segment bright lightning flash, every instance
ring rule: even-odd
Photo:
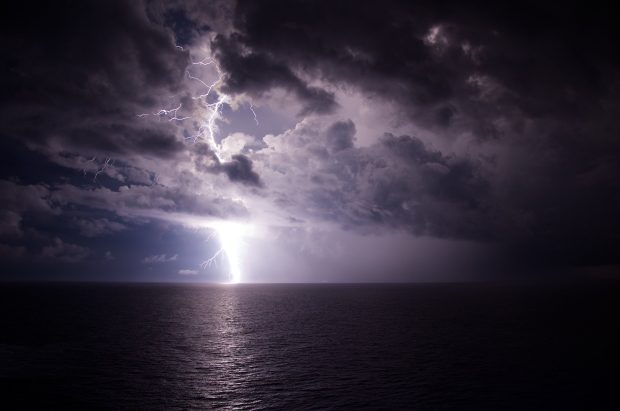
[[[224,161],[221,145],[217,143],[215,136],[218,130],[216,122],[221,119],[222,109],[229,101],[229,96],[221,92],[218,86],[223,82],[223,74],[215,60],[207,56],[199,61],[191,61],[191,66],[212,66],[218,75],[213,82],[208,83],[193,75],[187,70],[187,78],[198,83],[206,89],[203,93],[191,98],[201,102],[207,111],[206,117],[202,119],[196,133],[185,138],[196,142],[200,139],[206,140],[219,162]],[[213,230],[220,243],[220,249],[210,258],[200,265],[204,269],[216,263],[222,254],[226,256],[229,273],[229,283],[242,283],[241,252],[244,238],[251,227],[244,224],[224,221],[216,223],[210,223],[205,225]],[[182,109],[182,104],[170,109],[161,109],[157,112],[138,114],[137,117],[153,116],[158,118],[181,123],[191,118],[190,116],[178,116],[178,111]],[[250,103],[250,108],[257,126],[259,122],[254,107]],[[105,170],[108,165],[109,159],[99,173]],[[182,50],[181,46],[176,46]]]
[[[219,256],[223,254],[226,256],[228,267],[228,282],[234,284],[242,282],[241,252],[243,245],[243,238],[248,234],[250,226],[244,224],[231,222],[221,222],[208,225],[217,235],[220,245],[220,249],[210,258],[200,265],[204,268],[208,267],[216,263]]]

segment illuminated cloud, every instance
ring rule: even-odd
[[[541,268],[620,263],[613,246],[620,228],[617,221],[620,144],[616,138],[618,63],[607,45],[618,39],[615,23],[600,12],[589,22],[571,6],[525,5],[508,16],[500,6],[479,7],[451,1],[438,8],[435,2],[388,2],[379,9],[364,3],[253,1],[230,2],[88,2],[82,7],[41,5],[36,17],[19,3],[8,4],[2,15],[3,52],[1,149],[8,155],[0,168],[0,248],[4,261],[29,263],[39,258],[88,264],[87,255],[115,255],[107,264],[141,264],[134,255],[169,258],[169,273],[195,269],[221,246],[217,241],[182,247],[148,230],[190,236],[193,229],[208,237],[216,220],[260,226],[265,233],[246,257],[259,266],[258,256],[273,255],[270,264],[285,273],[298,255],[327,272],[368,267],[348,257],[324,265],[341,237],[363,249],[378,249],[395,238],[413,247],[433,242],[424,252],[442,259],[456,242],[498,251],[489,260]],[[375,258],[384,263],[405,259],[412,272],[422,265],[406,259],[407,250],[391,247]],[[134,258],[112,247],[116,243],[133,252]],[[312,269],[301,276],[312,281]]]
[[[188,269],[182,269],[178,271],[178,274],[184,276],[192,276],[200,274],[198,270]]]
[[[153,255],[145,257],[142,261],[145,264],[155,264],[172,262],[177,260],[178,258],[178,254],[176,254],[169,256],[166,254],[160,254],[158,255]]]

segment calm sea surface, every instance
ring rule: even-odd
[[[619,403],[620,287],[615,285],[511,286],[462,285],[120,285],[74,284],[0,285],[0,409],[38,408],[43,409],[322,409],[326,408],[520,410],[611,409],[610,400]]]

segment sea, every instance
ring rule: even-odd
[[[195,284],[48,284],[0,284],[0,409],[84,410],[295,409],[518,410],[618,409],[620,392],[620,286],[615,284],[253,284],[223,285]]]

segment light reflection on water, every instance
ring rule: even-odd
[[[240,299],[239,286],[223,285],[206,288],[185,302],[187,313],[186,319],[183,324],[176,324],[187,338],[187,358],[181,363],[185,366],[176,372],[188,376],[187,383],[191,384],[194,398],[198,400],[205,400],[213,406],[229,406],[239,409],[256,404],[256,399],[240,397],[239,393],[247,392],[246,386],[252,382],[257,368],[251,351],[248,347],[247,333],[244,327],[245,315]]]
[[[243,391],[243,386],[247,384],[247,379],[251,377],[252,357],[246,347],[247,340],[244,334],[242,316],[239,312],[239,299],[238,292],[233,286],[223,288],[212,309],[215,333],[214,350],[209,356],[208,365],[213,372],[212,381],[216,382],[215,386],[204,387],[206,394],[213,398],[209,393],[216,393],[223,399],[227,398],[237,392]],[[242,405],[232,403],[233,407]]]
[[[0,339],[0,388],[27,409],[281,409],[326,408],[440,409],[467,404],[470,409],[567,409],[577,403],[574,397],[587,398],[583,387],[596,388],[590,379],[602,365],[578,360],[583,348],[582,329],[614,348],[620,345],[617,319],[609,314],[618,312],[617,289],[596,288],[587,299],[582,288],[559,290],[452,286],[310,285],[239,285],[231,286],[129,285],[87,285],[23,286],[0,289],[0,318],[4,327]],[[599,356],[608,364],[612,349]]]

